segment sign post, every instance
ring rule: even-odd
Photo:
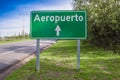
[[[77,40],[77,69],[80,69],[80,40]]]
[[[39,57],[40,53],[40,40],[38,38],[36,41],[37,46],[36,44],[36,71],[39,72],[40,70],[40,61]]]
[[[36,52],[37,58],[36,63],[37,63],[36,67],[39,72],[39,62],[38,57],[40,52],[39,51],[39,39],[74,39],[78,40],[77,59],[77,68],[80,69],[80,39],[86,39],[87,37],[87,24],[86,11],[81,11],[65,10],[42,10],[40,11],[33,11],[31,12],[30,21],[30,26],[31,24],[30,31],[30,37],[33,39],[37,39],[37,54]]]

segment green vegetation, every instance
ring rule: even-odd
[[[22,39],[20,40],[0,40],[0,44],[4,44],[14,42],[19,42],[27,40],[31,40],[29,39]]]
[[[29,40],[29,36],[30,35],[26,34],[23,36],[24,35],[12,36],[6,36],[2,38],[1,36],[0,39],[0,44],[10,43],[13,42],[17,42],[27,40]]]
[[[88,14],[88,29],[89,33],[88,31],[89,36],[88,34],[89,43],[93,44],[91,45],[96,45],[104,48],[105,49],[111,50],[115,52],[116,53],[120,53],[120,35],[119,37],[120,33],[120,0],[82,0],[85,2],[83,2],[80,0],[73,0],[74,2],[74,9],[77,10],[86,10]]]
[[[51,47],[43,52],[42,53],[40,57],[40,64],[41,64],[40,68],[41,68],[39,73],[38,74],[35,70],[35,58],[23,66],[19,69],[14,72],[5,79],[6,80],[120,80],[120,55],[114,53],[109,51],[104,51],[106,50],[95,47],[91,46],[88,44],[82,42],[81,45],[81,66],[80,70],[77,70],[76,68],[76,64],[77,44],[75,39],[75,41],[69,40],[63,40],[59,41]]]

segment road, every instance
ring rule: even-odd
[[[34,52],[36,51],[36,40],[27,40],[29,41],[19,42],[5,44],[1,44],[0,47],[0,73],[13,64],[19,61],[20,61],[30,55]],[[40,43],[40,47],[41,49],[53,43],[55,43],[55,41],[51,40],[41,40]]]

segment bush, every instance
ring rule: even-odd
[[[120,53],[120,1],[118,0],[92,0],[90,1],[86,0],[86,2],[84,2],[84,5],[82,1],[78,0],[74,0],[74,9],[77,10],[86,10],[88,14],[88,40],[91,44],[102,47],[106,49],[108,49],[114,51],[116,53]]]

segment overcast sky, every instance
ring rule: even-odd
[[[27,32],[28,34],[30,26],[29,20],[30,22],[30,13],[31,11],[40,10],[72,10],[72,0],[0,0],[0,36],[8,36],[18,34],[20,33],[18,32],[22,32],[23,28],[24,25],[25,27],[25,32]],[[24,20],[24,24],[23,22]]]

